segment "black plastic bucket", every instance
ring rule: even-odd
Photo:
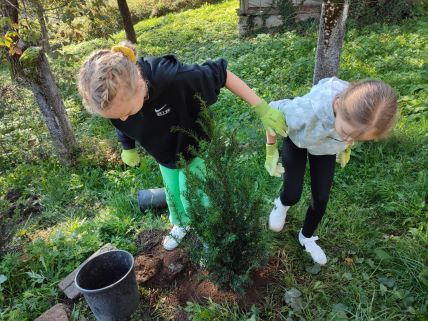
[[[134,258],[130,253],[120,250],[114,250],[96,256],[84,264],[79,270],[75,278],[75,284],[79,290],[84,296],[88,305],[98,321],[118,321],[127,320],[137,309],[139,302],[139,293],[134,270]]]

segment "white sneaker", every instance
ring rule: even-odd
[[[281,201],[280,198],[276,198],[274,202],[274,207],[271,212],[269,216],[269,220],[268,225],[269,225],[269,229],[275,232],[279,232],[283,229],[285,222],[287,211],[289,208],[289,206],[284,206]]]
[[[189,229],[189,227],[181,227],[174,225],[172,229],[168,235],[164,238],[163,242],[163,246],[166,250],[170,251],[178,247],[178,246],[181,241],[185,236],[187,233]]]
[[[311,256],[314,262],[319,264],[320,265],[325,265],[327,262],[327,258],[323,250],[322,250],[320,246],[315,243],[319,238],[316,236],[312,236],[314,237],[307,238],[302,234],[302,230],[300,230],[298,237],[300,243],[302,247],[304,247],[306,252],[308,252]]]

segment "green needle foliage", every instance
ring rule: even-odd
[[[188,212],[190,217],[193,237],[187,247],[192,258],[205,266],[209,273],[209,279],[222,288],[228,288],[242,293],[244,285],[250,281],[250,275],[252,270],[265,264],[267,257],[266,233],[261,222],[263,213],[262,206],[262,193],[254,176],[254,166],[260,166],[244,158],[244,146],[239,143],[234,133],[225,133],[209,114],[208,109],[204,108],[201,119],[200,124],[210,139],[201,141],[198,156],[204,160],[206,167],[205,175],[185,169],[188,187],[185,195],[189,203],[189,208]]]

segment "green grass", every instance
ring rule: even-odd
[[[146,1],[142,2],[137,0],[128,0],[127,3],[132,16],[134,21],[138,21],[147,18],[155,16],[160,16],[170,12],[178,12],[178,11],[196,7],[206,3],[214,3],[219,1],[217,0],[172,0],[154,1],[156,0]],[[111,0],[110,4],[117,7],[117,3]]]
[[[426,205],[428,144],[427,36],[428,19],[424,16],[388,26],[375,24],[359,29],[349,29],[345,39],[339,76],[350,81],[370,77],[384,80],[392,85],[399,93],[401,116],[392,137],[384,141],[360,144],[356,147],[350,163],[345,169],[337,169],[328,211],[317,233],[331,261],[316,276],[304,271],[311,262],[295,240],[303,219],[310,193],[307,183],[301,202],[291,209],[285,231],[273,236],[272,243],[281,265],[277,282],[267,295],[264,304],[250,311],[243,311],[235,305],[189,305],[187,309],[194,320],[390,320],[427,320],[428,298],[428,213]],[[1,258],[0,273],[8,278],[0,285],[0,320],[32,320],[54,303],[62,300],[56,284],[105,241],[135,253],[134,240],[139,230],[154,227],[166,228],[167,221],[165,212],[140,213],[135,198],[138,189],[162,185],[156,162],[146,155],[138,169],[125,168],[120,161],[120,150],[112,127],[108,121],[90,116],[83,110],[75,86],[75,76],[81,62],[91,50],[107,47],[124,38],[124,33],[119,33],[110,40],[98,39],[64,48],[62,55],[51,62],[76,135],[83,149],[77,165],[71,168],[63,168],[55,157],[42,119],[29,91],[11,87],[5,66],[0,69],[1,88],[7,87],[8,96],[3,96],[0,111],[0,195],[5,195],[11,188],[21,189],[23,202],[30,195],[38,195],[43,211],[23,219],[10,246],[14,251]],[[229,67],[268,101],[307,93],[311,85],[316,43],[316,28],[311,26],[303,35],[293,32],[260,35],[244,39],[237,38],[237,1],[225,1],[218,4],[142,21],[135,26],[141,53],[153,55],[175,53],[183,62],[198,62],[224,56],[229,62]],[[264,140],[262,126],[241,100],[224,90],[213,109],[220,123],[228,130],[239,128],[238,137],[249,146],[246,156],[261,164],[252,171],[266,197],[266,215],[281,186],[281,181],[266,174],[262,166],[264,158]],[[294,310],[283,301],[284,292],[292,287],[300,290],[303,307],[301,311]],[[72,321],[91,317],[84,303],[79,302],[73,310]],[[168,308],[159,301],[158,320],[168,320]],[[1,201],[0,211],[11,206],[7,201]]]

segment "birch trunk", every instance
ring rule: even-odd
[[[315,67],[314,71],[313,84],[317,84],[319,80],[328,77],[336,76],[338,72],[342,47],[345,31],[346,19],[347,21],[349,6],[349,0],[340,1],[328,0],[324,0],[322,6],[319,28]]]

